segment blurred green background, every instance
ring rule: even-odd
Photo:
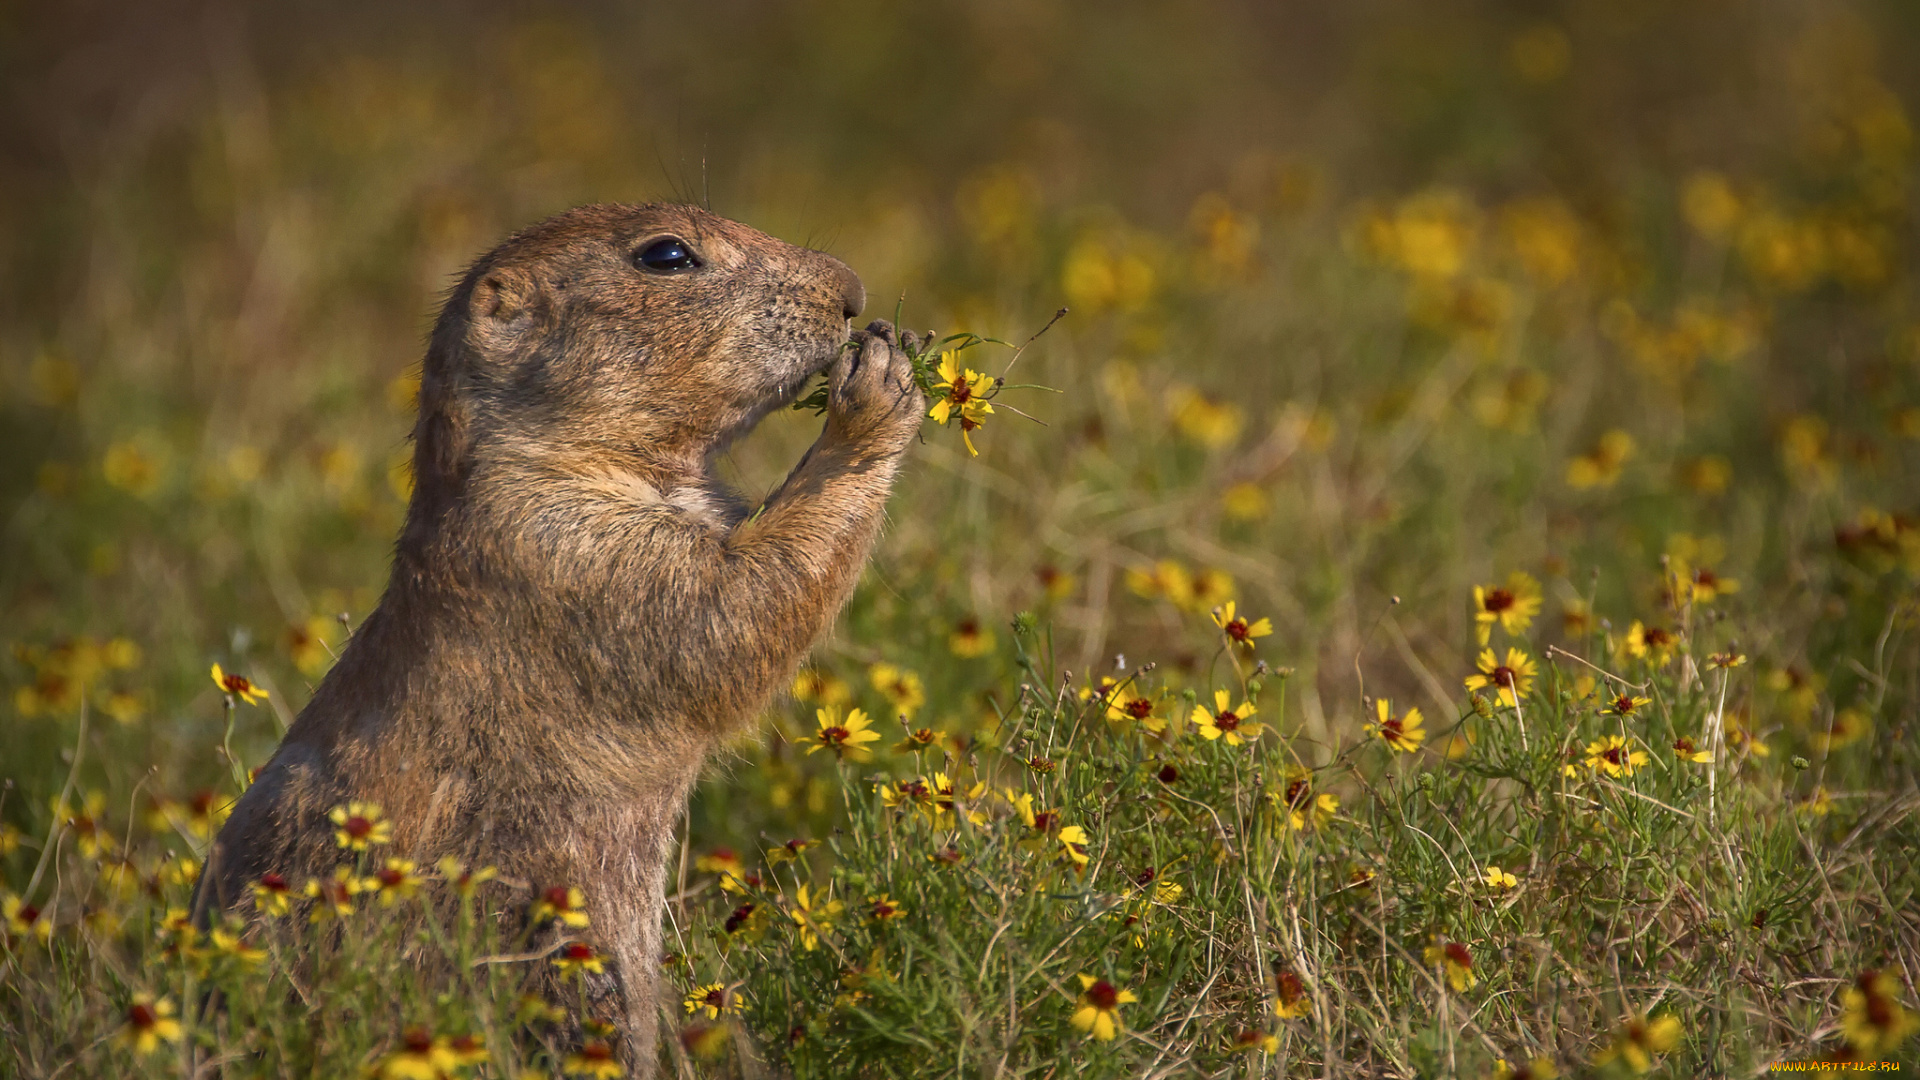
[[[1743,583],[1725,607],[1763,672],[1737,706],[1759,730],[1818,726],[1853,705],[1901,756],[1914,705],[1845,662],[1878,633],[1889,596],[1912,606],[1920,401],[1912,194],[1920,6],[1899,2],[1144,3],[983,0],[977,3],[427,4],[10,4],[0,14],[0,448],[0,586],[12,698],[0,755],[29,795],[5,813],[38,831],[83,689],[117,721],[100,727],[102,781],[122,797],[155,765],[153,790],[188,791],[221,775],[215,659],[273,688],[273,712],[244,713],[234,748],[257,765],[326,667],[328,651],[376,600],[404,500],[412,369],[436,306],[462,266],[511,230],[580,202],[682,199],[842,257],[864,276],[873,315],[1020,340],[1063,304],[1074,311],[1021,362],[1025,375],[1063,393],[1009,392],[1046,427],[998,414],[969,460],[950,430],[932,430],[905,473],[873,572],[819,663],[864,689],[866,665],[887,660],[921,670],[932,702],[922,719],[972,731],[1010,691],[1005,620],[1037,608],[1074,672],[1109,670],[1113,653],[1156,662],[1175,685],[1202,666],[1194,616],[1228,594],[1278,627],[1261,655],[1300,671],[1285,723],[1321,739],[1357,727],[1359,683],[1453,716],[1474,652],[1469,588],[1523,568],[1547,585],[1547,641],[1586,618],[1663,620],[1661,557]],[[779,415],[725,463],[754,496],[778,482],[819,421]],[[1000,650],[964,657],[948,637],[969,620],[999,631]]]

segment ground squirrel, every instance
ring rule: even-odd
[[[586,894],[593,942],[613,960],[617,975],[600,988],[638,1072],[651,1073],[664,884],[677,823],[708,751],[764,708],[847,600],[875,538],[892,481],[926,409],[904,345],[884,321],[848,334],[865,293],[844,263],[691,207],[597,205],[569,211],[515,235],[471,267],[442,309],[425,358],[414,441],[414,488],[387,590],[218,834],[202,906],[236,906],[269,871],[298,884],[341,863],[327,812],[352,799],[377,802],[394,823],[393,851],[427,865],[448,854],[534,886],[577,885]],[[709,469],[714,454],[825,371],[831,388],[824,430],[778,491],[752,512]]]

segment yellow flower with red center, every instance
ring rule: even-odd
[[[1714,760],[1711,752],[1697,748],[1692,739],[1683,736],[1675,739],[1672,744],[1672,748],[1676,756],[1683,761],[1694,763],[1709,763]]]
[[[956,656],[965,659],[977,658],[993,651],[996,645],[995,634],[972,615],[959,620],[948,639],[949,650]]]
[[[1631,776],[1638,768],[1647,764],[1650,757],[1643,751],[1632,748],[1624,737],[1617,735],[1608,735],[1588,744],[1585,750],[1587,765],[1596,772],[1604,772],[1613,778]]]
[[[585,973],[599,974],[605,971],[605,957],[597,953],[591,946],[584,942],[574,941],[562,946],[553,956],[553,963],[565,976],[572,977]]]
[[[51,921],[40,908],[27,902],[21,897],[10,893],[0,898],[0,916],[10,939],[37,939],[43,944],[49,941],[52,933]]]
[[[1489,865],[1485,873],[1484,882],[1490,890],[1504,892],[1516,887],[1519,879],[1513,874],[1503,870],[1496,865]]]
[[[713,983],[696,987],[688,994],[683,1003],[687,1013],[691,1015],[704,1011],[708,1020],[719,1020],[723,1013],[739,1011],[741,1004],[739,996],[724,984]]]
[[[332,877],[309,880],[305,890],[306,897],[314,901],[309,913],[310,922],[317,923],[334,918],[344,918],[354,913],[353,898],[363,891],[363,883],[348,866],[336,867]]]
[[[1276,977],[1276,996],[1274,1007],[1275,1015],[1284,1019],[1310,1015],[1312,1007],[1312,1001],[1304,983],[1293,970],[1280,970]]]
[[[1426,947],[1424,957],[1428,965],[1442,969],[1448,982],[1456,992],[1464,992],[1478,983],[1468,946],[1457,941],[1445,941]]]
[[[57,796],[54,801],[55,817],[73,838],[76,850],[85,858],[99,858],[113,852],[117,846],[114,836],[104,828],[103,820],[106,804],[104,792],[88,791],[78,808],[70,808]]]
[[[1158,698],[1136,693],[1132,688],[1133,682],[1112,684],[1111,680],[1103,679],[1099,694],[1105,702],[1105,716],[1108,721],[1116,723],[1136,722],[1151,732],[1157,733],[1165,729],[1167,721],[1157,715]]]
[[[1681,1021],[1670,1015],[1652,1019],[1636,1014],[1625,1019],[1616,1031],[1613,1043],[1594,1059],[1596,1064],[1605,1065],[1617,1059],[1623,1061],[1634,1073],[1647,1073],[1653,1066],[1655,1057],[1670,1050],[1678,1043],[1682,1028]]]
[[[1078,1030],[1099,1041],[1112,1041],[1124,1027],[1117,1008],[1123,1004],[1136,1002],[1137,998],[1129,991],[1115,987],[1111,982],[1082,973],[1077,976],[1083,988],[1076,1002],[1078,1007],[1070,1019],[1071,1024]]]
[[[164,1043],[180,1043],[185,1033],[176,1016],[177,1009],[171,999],[141,992],[133,996],[125,1012],[123,1025],[115,1038],[119,1044],[142,1056],[153,1054]]]
[[[1271,635],[1273,631],[1270,619],[1264,617],[1251,622],[1237,614],[1235,602],[1230,600],[1211,611],[1210,617],[1231,645],[1249,649],[1253,647],[1256,639]]]
[[[943,737],[942,732],[927,728],[909,729],[900,742],[895,744],[892,749],[894,753],[921,753],[931,748],[940,742]]]
[[[480,885],[498,876],[497,867],[485,866],[472,870],[452,856],[445,856],[436,865],[441,879],[453,887],[456,893],[463,898],[471,898]]]
[[[1671,632],[1659,627],[1646,627],[1637,619],[1631,623],[1621,649],[1622,658],[1644,659],[1656,667],[1665,667],[1679,642]]]
[[[1409,753],[1417,751],[1425,737],[1423,716],[1417,707],[1409,708],[1403,715],[1394,715],[1389,699],[1380,698],[1375,701],[1376,722],[1367,724],[1365,730],[1367,734],[1378,737],[1394,751]]]
[[[1850,1047],[1863,1059],[1889,1055],[1920,1027],[1920,1020],[1898,1001],[1899,984],[1893,976],[1884,971],[1869,969],[1862,972],[1842,995],[1843,1009],[1840,1025]]]
[[[423,879],[415,874],[416,865],[413,861],[397,858],[388,858],[380,868],[367,878],[365,884],[367,891],[376,891],[382,906],[389,906],[402,899],[409,899],[416,895]]]
[[[555,885],[545,888],[531,909],[531,916],[537,922],[557,922],[568,927],[581,928],[589,926],[589,917],[584,908],[584,894],[579,888]]]
[[[1191,717],[1201,736],[1210,741],[1224,739],[1229,746],[1238,746],[1260,737],[1264,731],[1264,726],[1247,720],[1258,712],[1252,701],[1244,701],[1236,708],[1231,706],[1231,698],[1227,690],[1216,690],[1214,694],[1214,708],[1210,710],[1200,703],[1194,706]]]
[[[1624,717],[1628,717],[1634,714],[1636,710],[1651,703],[1651,699],[1643,696],[1636,696],[1623,692],[1611,698],[1604,710],[1606,714]]]
[[[251,887],[256,909],[268,916],[283,917],[289,914],[291,890],[288,882],[283,876],[276,873],[269,872],[264,874]]]
[[[903,718],[911,718],[926,701],[923,683],[918,673],[902,669],[892,664],[880,663],[869,668],[869,678],[871,685],[888,699],[896,715]]]
[[[1312,772],[1302,767],[1291,765],[1286,770],[1284,786],[1267,790],[1267,798],[1274,807],[1286,815],[1287,827],[1294,831],[1323,827],[1334,819],[1339,807],[1338,797],[1330,793],[1314,793],[1312,785]]]
[[[799,838],[792,838],[777,847],[766,849],[765,856],[769,864],[776,865],[799,860],[805,851],[820,844],[818,840]]]
[[[789,691],[796,700],[803,702],[815,701],[828,706],[844,706],[852,701],[853,693],[846,681],[830,673],[810,668],[797,672]]]
[[[415,1025],[402,1030],[398,1047],[381,1059],[365,1074],[378,1080],[443,1080],[458,1064],[445,1038],[434,1038],[426,1028]]]
[[[1229,1049],[1247,1053],[1276,1053],[1279,1043],[1277,1036],[1252,1029],[1242,1029],[1234,1034],[1229,1042]]]
[[[228,930],[215,928],[209,932],[208,939],[213,954],[231,958],[244,965],[257,965],[266,959],[267,954],[265,950],[252,947],[238,934]]]
[[[994,378],[963,367],[958,363],[957,352],[949,351],[942,354],[935,387],[937,398],[927,415],[942,427],[957,419],[970,455],[978,456],[970,438],[970,433],[981,426],[984,417],[995,412],[987,397],[998,385]]]
[[[1543,1056],[1538,1056],[1516,1067],[1509,1065],[1504,1058],[1497,1060],[1492,1080],[1557,1080],[1560,1075],[1559,1070],[1551,1058]]]
[[[728,848],[717,848],[695,859],[695,868],[698,872],[719,874],[722,891],[733,892],[745,874],[743,864],[735,852]]]
[[[335,827],[336,844],[341,848],[365,852],[371,846],[390,843],[392,839],[392,823],[384,818],[381,807],[374,803],[355,800],[332,809],[328,816]]]
[[[211,677],[214,682],[229,699],[237,698],[249,704],[256,704],[268,697],[267,691],[258,687],[245,677],[235,674],[225,673],[220,665],[216,663],[211,667]]]
[[[879,732],[871,730],[869,719],[862,709],[852,709],[842,721],[837,708],[816,709],[817,730],[814,736],[806,741],[809,755],[820,750],[829,750],[842,759],[864,762],[871,759],[872,751],[865,745],[880,740]]]
[[[868,917],[874,921],[884,922],[905,916],[905,909],[887,894],[880,895],[868,897]]]
[[[1149,568],[1132,568],[1127,571],[1125,577],[1129,589],[1138,595],[1148,599],[1166,599],[1178,607],[1186,608],[1190,603],[1194,594],[1193,577],[1184,565],[1172,559],[1162,559]]]
[[[817,948],[820,936],[831,930],[834,919],[844,911],[844,902],[833,900],[822,903],[810,894],[808,886],[802,885],[797,890],[795,899],[788,913],[795,926],[803,948],[807,951],[813,951]]]
[[[1473,590],[1477,640],[1482,647],[1488,644],[1492,627],[1497,622],[1508,635],[1515,636],[1525,632],[1542,608],[1543,598],[1539,583],[1525,572],[1515,571],[1508,578],[1505,586],[1475,586]]]
[[[1503,663],[1491,649],[1483,650],[1478,659],[1478,672],[1463,680],[1468,691],[1494,687],[1500,703],[1508,707],[1517,707],[1519,700],[1529,696],[1536,671],[1535,662],[1522,651],[1509,647]]]

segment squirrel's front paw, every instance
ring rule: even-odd
[[[913,374],[912,361],[898,342],[893,325],[877,319],[864,330],[852,333],[849,344],[829,370],[828,432],[836,438],[856,443],[872,444],[881,452],[896,452],[905,447],[916,433],[928,406]]]

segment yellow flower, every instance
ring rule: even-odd
[[[795,924],[803,947],[807,952],[817,949],[819,935],[832,929],[832,920],[844,911],[844,904],[839,899],[816,905],[807,886],[803,885],[798,888],[793,906],[789,911],[789,916]]]
[[[1251,1029],[1246,1029],[1237,1032],[1230,1041],[1228,1049],[1251,1053],[1257,1052],[1271,1054],[1277,1051],[1279,1043],[1277,1036]]]
[[[887,894],[868,897],[868,915],[873,921],[884,922],[905,916],[904,908]]]
[[[1686,737],[1678,737],[1672,744],[1672,748],[1677,757],[1684,761],[1694,763],[1710,763],[1713,759],[1711,752],[1697,748],[1691,739]]]
[[[1597,772],[1603,771],[1612,777],[1631,776],[1638,768],[1647,764],[1650,758],[1643,750],[1631,749],[1624,737],[1617,735],[1609,735],[1588,744],[1586,748],[1586,764]]]
[[[949,648],[953,655],[965,659],[975,658],[992,652],[996,645],[996,638],[991,629],[983,626],[977,618],[969,616],[959,621],[948,639]]]
[[[1214,694],[1215,707],[1211,710],[1200,704],[1195,704],[1191,717],[1192,722],[1198,726],[1200,735],[1210,741],[1224,739],[1229,746],[1238,746],[1263,735],[1264,727],[1257,723],[1247,723],[1246,719],[1257,713],[1257,707],[1250,701],[1243,701],[1238,708],[1230,708],[1231,698],[1226,690],[1216,690]]]
[[[1263,617],[1251,623],[1237,615],[1235,602],[1229,600],[1223,606],[1212,609],[1211,618],[1231,644],[1246,648],[1253,648],[1255,639],[1269,635],[1273,632],[1270,619]]]
[[[1614,1042],[1594,1060],[1596,1064],[1604,1065],[1618,1059],[1623,1060],[1634,1073],[1646,1073],[1652,1068],[1654,1056],[1671,1050],[1678,1042],[1683,1027],[1678,1019],[1669,1015],[1650,1020],[1641,1014],[1627,1018],[1616,1032]]]
[[[1392,714],[1390,699],[1376,699],[1375,706],[1377,722],[1365,725],[1366,734],[1379,736],[1393,751],[1410,753],[1417,751],[1425,737],[1423,716],[1417,707],[1409,708],[1404,715],[1396,716]]]
[[[79,808],[70,810],[56,797],[54,804],[56,818],[74,838],[76,850],[85,858],[98,858],[112,853],[117,845],[113,835],[105,829],[102,819],[106,806],[105,793],[90,790],[81,801]]]
[[[1892,976],[1883,971],[1868,969],[1860,974],[1853,985],[1843,993],[1843,1012],[1840,1024],[1848,1043],[1862,1059],[1889,1055],[1920,1027],[1920,1020],[1897,1000],[1899,985]]]
[[[36,906],[26,903],[23,898],[9,893],[0,898],[0,917],[3,921],[9,938],[36,938],[43,944],[50,940],[52,929],[51,920]]]
[[[125,1013],[124,1025],[116,1037],[117,1042],[143,1056],[151,1054],[159,1048],[161,1043],[179,1043],[184,1034],[181,1024],[175,1017],[177,1010],[169,998],[142,993],[134,995]]]
[[[818,729],[814,737],[807,741],[809,755],[823,749],[831,751],[840,758],[863,762],[871,760],[872,752],[865,744],[880,740],[879,733],[870,729],[870,722],[865,712],[857,708],[850,711],[844,722],[840,720],[837,709],[821,708],[816,711]]]
[[[816,701],[829,707],[844,706],[853,700],[852,688],[842,679],[830,673],[814,669],[803,669],[797,673],[791,686],[792,697],[801,702]]]
[[[1090,839],[1083,827],[1076,825],[1064,825],[1059,830],[1057,838],[1063,849],[1062,853],[1071,861],[1077,871],[1084,871],[1090,861],[1087,851]]]
[[[817,840],[798,838],[792,838],[777,847],[766,849],[765,856],[769,864],[776,865],[799,860],[805,851],[821,843]]]
[[[1294,831],[1303,831],[1309,828],[1320,828],[1332,821],[1338,811],[1339,803],[1338,797],[1330,793],[1315,794],[1312,788],[1312,772],[1302,767],[1289,765],[1286,771],[1286,785],[1282,788],[1268,788],[1267,798],[1276,809],[1284,811],[1287,816],[1287,826]]]
[[[400,1037],[400,1046],[382,1058],[366,1074],[378,1080],[443,1080],[455,1066],[454,1058],[443,1039],[435,1039],[424,1027],[410,1026],[403,1031]]]
[[[383,817],[381,807],[377,804],[355,800],[332,809],[328,816],[335,826],[336,843],[340,848],[363,852],[373,845],[384,845],[392,841],[392,824]]]
[[[1497,1060],[1493,1080],[1557,1080],[1560,1074],[1557,1067],[1551,1058],[1541,1056],[1536,1057],[1516,1068],[1508,1064],[1504,1058]]]
[[[970,438],[970,433],[981,426],[984,417],[995,412],[987,397],[996,387],[997,379],[959,366],[956,352],[949,351],[942,354],[937,371],[938,381],[935,386],[938,397],[927,415],[943,427],[954,419],[958,419],[969,454],[978,456]]]
[[[238,934],[222,929],[217,928],[210,931],[208,938],[213,950],[216,954],[228,956],[246,965],[254,965],[266,960],[267,951],[249,946]]]
[[[1133,568],[1127,571],[1125,577],[1129,590],[1146,599],[1166,599],[1178,607],[1187,607],[1192,599],[1194,588],[1192,575],[1181,563],[1168,559],[1157,562],[1151,569]]]
[[[1487,645],[1493,625],[1497,622],[1508,635],[1515,636],[1525,632],[1541,610],[1543,599],[1538,581],[1523,572],[1516,571],[1509,575],[1506,586],[1475,586],[1473,590],[1477,639],[1481,646]]]
[[[1248,482],[1241,482],[1230,487],[1221,495],[1221,505],[1228,518],[1243,521],[1257,521],[1265,518],[1270,513],[1272,500],[1266,490],[1258,485]]]
[[[438,862],[437,869],[442,880],[451,885],[462,898],[470,898],[481,884],[498,876],[498,869],[492,866],[469,869],[452,856],[445,856]]]
[[[869,670],[869,678],[872,686],[883,694],[891,703],[896,714],[904,718],[910,718],[926,701],[922,680],[915,672],[901,669],[893,665],[882,663],[873,665]]]
[[[1496,865],[1488,865],[1484,881],[1488,888],[1497,891],[1511,890],[1517,886],[1518,880],[1514,874],[1503,870]]]
[[[1165,729],[1166,721],[1155,714],[1158,704],[1157,698],[1135,693],[1131,688],[1132,682],[1115,685],[1110,680],[1102,678],[1103,685],[1100,692],[1106,703],[1105,718],[1114,723],[1137,722],[1147,730],[1157,733]]]
[[[1638,620],[1634,620],[1631,624],[1622,649],[1624,656],[1636,659],[1648,659],[1655,667],[1664,667],[1669,661],[1678,642],[1670,632],[1658,627],[1647,628]]]
[[[739,1012],[740,1002],[738,995],[729,990],[725,984],[715,983],[695,987],[687,996],[683,1003],[687,1013],[694,1014],[704,1010],[708,1020],[718,1020],[724,1012]]]
[[[1112,1041],[1124,1026],[1118,1014],[1118,1005],[1136,1002],[1137,998],[1129,991],[1116,988],[1112,983],[1083,973],[1077,976],[1083,988],[1077,1000],[1078,1008],[1073,1014],[1070,1021],[1075,1028],[1099,1041]]]
[[[1275,1015],[1284,1019],[1309,1015],[1312,1008],[1312,1001],[1304,983],[1293,970],[1281,970],[1276,977],[1277,994],[1274,1005]]]
[[[1569,486],[1578,489],[1598,487],[1611,487],[1618,479],[1625,463],[1634,453],[1635,443],[1632,437],[1624,431],[1615,429],[1602,435],[1593,449],[1569,462],[1566,473],[1566,480]]]
[[[267,698],[267,691],[256,686],[243,676],[224,673],[220,665],[216,662],[211,669],[211,676],[214,683],[230,698],[236,697],[251,705]]]
[[[563,1069],[566,1075],[588,1077],[592,1080],[617,1080],[625,1075],[625,1069],[618,1060],[613,1048],[606,1040],[590,1039],[584,1043],[578,1052],[567,1057],[563,1063]]]
[[[353,897],[363,891],[363,884],[348,866],[337,867],[330,878],[310,879],[305,890],[306,896],[314,901],[309,914],[310,921],[316,924],[331,918],[343,918],[353,913]]]
[[[1426,947],[1424,958],[1429,965],[1443,969],[1449,983],[1456,992],[1464,992],[1478,983],[1468,948],[1463,944],[1452,940]]]
[[[553,957],[553,964],[565,975],[570,977],[586,973],[600,974],[605,971],[605,957],[599,954],[589,945],[584,942],[574,941],[563,946]]]
[[[390,906],[398,900],[411,898],[416,895],[422,879],[415,874],[416,865],[413,861],[397,858],[388,858],[381,867],[366,879],[365,886],[368,891],[377,891],[382,906]]]
[[[927,728],[908,730],[900,742],[891,747],[894,753],[921,753],[938,744],[944,736],[942,732]]]
[[[283,917],[289,914],[291,890],[289,884],[283,876],[270,872],[262,875],[251,887],[256,909],[268,916]]]
[[[1604,710],[1607,714],[1622,717],[1629,717],[1639,708],[1651,703],[1651,698],[1631,695],[1624,692],[1613,697]]]
[[[537,922],[556,921],[566,926],[580,928],[589,926],[589,917],[584,908],[584,895],[580,889],[566,886],[550,886],[543,890],[540,899],[531,907],[531,916]]]
[[[1500,703],[1509,707],[1516,707],[1520,699],[1529,696],[1536,669],[1534,661],[1523,652],[1510,646],[1507,650],[1504,664],[1498,661],[1492,649],[1483,650],[1478,661],[1479,673],[1466,677],[1464,682],[1466,689],[1475,690],[1490,687],[1496,688]]]

